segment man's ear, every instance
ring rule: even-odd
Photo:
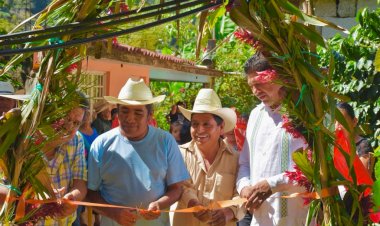
[[[148,113],[147,120],[148,118],[148,121],[152,120],[154,115],[154,114],[153,110],[152,112]]]
[[[358,122],[358,118],[355,117],[353,120],[353,127],[355,128],[357,126]]]
[[[220,126],[221,130],[221,135],[224,135],[225,133],[224,128],[225,130],[225,123],[223,120]]]

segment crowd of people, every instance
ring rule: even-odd
[[[224,107],[215,91],[208,88],[200,89],[191,110],[182,102],[176,102],[167,117],[171,127],[169,132],[155,127],[152,119],[154,104],[162,102],[166,96],[153,96],[151,91],[142,79],[129,79],[120,91],[118,97],[108,96],[94,104],[94,113],[90,112],[87,98],[79,94],[80,106],[71,110],[64,119],[65,137],[44,150],[47,168],[55,188],[56,195],[65,199],[126,206],[139,208],[117,208],[93,207],[96,214],[95,225],[111,226],[116,225],[172,225],[176,226],[197,225],[235,225],[244,226],[265,225],[305,225],[308,207],[305,206],[302,198],[282,199],[281,195],[305,191],[303,187],[294,184],[285,176],[285,171],[293,171],[294,162],[291,157],[292,153],[300,148],[308,148],[304,139],[292,137],[282,126],[283,120],[279,111],[286,94],[285,88],[272,80],[262,78],[273,72],[272,67],[264,56],[258,52],[245,63],[244,69],[248,85],[261,103],[252,110],[248,120],[243,142],[236,142],[242,136],[235,136],[237,116],[233,109]],[[65,203],[59,216],[38,222],[39,225],[84,225],[86,221],[79,217],[84,208]],[[17,106],[15,100],[8,98],[15,94],[13,87],[3,81],[0,85],[1,114]],[[371,162],[369,155],[371,148],[365,139],[356,134],[354,138],[357,145],[357,151],[363,162],[370,169]],[[352,128],[356,126],[357,121],[349,104],[343,103],[338,106]],[[209,208],[217,201],[238,199],[239,197],[247,199],[244,204],[220,208]],[[179,210],[193,207],[198,207],[194,213],[175,212],[171,214],[163,210]]]

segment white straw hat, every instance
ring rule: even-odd
[[[148,86],[145,83],[143,79],[135,80],[137,79],[130,78],[122,88],[119,93],[118,98],[111,96],[104,96],[104,99],[110,103],[114,104],[129,105],[145,105],[162,102],[165,98],[165,95],[161,95],[156,97],[153,97],[152,93]]]
[[[232,109],[228,108],[223,108],[220,100],[218,96],[214,90],[206,88],[204,88],[199,91],[195,100],[194,105],[192,110],[188,110],[180,106],[178,106],[184,117],[191,121],[191,114],[196,113],[209,113],[214,114],[222,118],[225,124],[224,131],[225,132],[231,131],[235,127],[237,119],[236,113]]]
[[[12,99],[24,101],[30,99],[30,95],[24,95],[14,94],[15,92],[14,87],[8,82],[4,82],[0,81],[0,96]]]

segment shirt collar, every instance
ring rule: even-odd
[[[233,150],[226,144],[224,140],[220,138],[218,142],[220,143],[219,150],[217,151],[226,151],[231,154],[233,154]],[[188,143],[181,145],[180,146],[180,147],[185,149],[190,152],[195,152],[196,148],[196,144],[193,140]]]

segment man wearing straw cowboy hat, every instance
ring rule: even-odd
[[[141,80],[129,79],[120,92],[118,98],[109,96],[103,97],[112,104],[117,104],[119,115],[119,126],[101,135],[93,142],[88,159],[88,189],[88,199],[93,202],[114,204],[149,210],[147,211],[136,211],[132,209],[108,208],[94,208],[103,215],[101,225],[146,225],[158,226],[169,225],[168,214],[157,211],[165,209],[178,200],[182,192],[182,181],[188,180],[189,176],[175,140],[168,132],[149,126],[148,122],[152,111],[152,104],[164,101],[165,95],[154,97],[146,84]]]
[[[180,146],[181,153],[192,178],[186,182],[183,194],[178,204],[178,209],[196,206],[210,206],[214,201],[230,200],[239,197],[235,185],[239,156],[238,152],[232,151],[220,136],[225,132],[231,131],[235,126],[237,118],[234,110],[227,108],[222,108],[221,101],[213,89],[201,89],[197,96],[192,110],[188,110],[182,107],[178,107],[186,119],[190,120],[192,140],[188,143]],[[236,225],[236,221],[242,218],[245,212],[241,207],[235,206],[224,208],[218,208],[214,210],[203,210],[193,214],[183,213],[175,213],[173,219],[173,226],[204,226],[209,225],[224,226],[222,225],[232,226]]]

